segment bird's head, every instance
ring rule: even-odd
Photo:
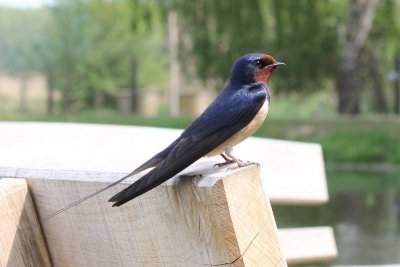
[[[280,66],[286,65],[284,64],[286,63],[278,62],[271,56],[266,54],[257,53],[253,53],[240,57],[234,64],[232,68],[231,77],[230,82],[240,84],[250,84],[255,82],[259,82],[268,83],[273,70]]]

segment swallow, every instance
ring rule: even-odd
[[[110,198],[109,202],[113,202],[113,206],[120,206],[156,187],[172,177],[202,157],[221,155],[225,160],[224,164],[236,162],[241,166],[245,165],[232,155],[232,148],[250,136],[260,127],[267,116],[270,102],[270,95],[267,85],[273,71],[285,63],[278,62],[270,55],[255,53],[243,56],[236,61],[232,68],[230,80],[218,96],[194,122],[174,141],[170,145],[132,172],[134,174],[146,169],[154,167],[151,171],[126,188]]]
[[[216,165],[220,166],[237,162],[239,167],[247,165],[232,155],[233,147],[252,135],[262,124],[267,117],[270,100],[270,93],[267,85],[273,71],[286,63],[278,62],[270,55],[258,53],[253,53],[242,56],[233,65],[229,81],[218,96],[192,124],[174,141],[170,145],[141,165],[132,172],[102,189],[87,196],[42,219],[44,221],[102,192],[128,178],[146,169],[154,168],[132,184],[109,199],[109,202],[113,202],[113,207],[122,205],[156,187],[174,176],[202,157],[210,157],[220,155],[224,158],[225,162]]]

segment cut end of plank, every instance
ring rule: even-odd
[[[28,191],[27,183],[24,179],[0,178],[0,266],[51,266],[51,262],[41,230],[33,203],[30,195]]]
[[[281,246],[288,263],[291,264],[297,264],[317,262],[327,262],[337,258],[337,250],[333,230],[331,227],[309,227],[307,228],[295,228],[279,229],[278,234]]]

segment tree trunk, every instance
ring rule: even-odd
[[[388,105],[386,99],[384,88],[383,79],[380,62],[375,51],[378,49],[371,48],[367,48],[368,56],[368,78],[370,78],[372,82],[373,95],[372,98],[372,107],[375,112],[380,113],[388,113]]]
[[[27,102],[27,78],[23,77],[21,80],[20,89],[20,111],[25,113],[26,112],[28,111]]]
[[[69,89],[63,89],[61,95],[61,109],[63,113],[68,113],[72,111],[72,97],[70,92]]]
[[[178,15],[176,11],[173,10],[168,13],[168,34],[169,56],[169,89],[170,111],[171,115],[174,117],[179,115],[179,73],[178,50],[179,35],[178,30]]]
[[[99,90],[95,90],[94,93],[93,105],[94,109],[100,109],[104,107],[105,105],[105,95],[103,91]]]
[[[131,89],[130,87],[131,93],[131,98],[132,110],[130,111],[137,112],[138,112],[138,97],[139,99],[137,80],[137,62],[135,58],[133,57],[131,60]]]
[[[52,77],[48,76],[46,80],[47,80],[47,113],[50,115],[54,114],[54,81]]]
[[[400,114],[400,70],[400,52],[398,51],[397,50],[394,61],[394,71],[396,75],[397,76],[393,79],[394,97],[394,109],[396,114]]]
[[[361,92],[363,85],[363,79],[361,78],[360,63],[360,57],[364,46],[371,28],[377,5],[380,0],[351,0],[349,7],[349,17],[347,25],[345,43],[341,54],[341,58],[336,75],[336,86],[338,102],[338,112],[342,114],[351,114],[355,115],[360,113],[361,96]]]
[[[2,83],[1,81],[2,75],[1,71],[0,73],[0,112],[2,108],[1,107],[5,106],[3,104],[2,87]]]

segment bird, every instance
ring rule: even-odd
[[[232,155],[233,146],[238,144],[250,136],[260,127],[267,116],[269,107],[270,95],[267,84],[270,79],[272,73],[276,68],[285,64],[277,61],[270,55],[258,53],[253,53],[242,56],[234,64],[231,71],[231,76],[228,83],[217,97],[205,110],[180,136],[167,147],[133,171],[132,175],[149,168],[154,168],[132,184],[109,199],[109,202],[113,202],[113,206],[120,206],[152,189],[166,181],[202,157],[220,155],[224,158],[225,162],[216,165],[220,166],[237,162],[239,167],[246,166],[246,164]]]
[[[272,71],[286,63],[276,61],[272,56],[260,53],[252,53],[240,57],[232,66],[230,78],[216,99],[204,110],[202,114],[189,125],[175,141],[145,162],[130,173],[109,185],[61,209],[42,219],[44,221],[104,191],[126,179],[145,170],[153,168],[139,179],[109,199],[113,207],[118,207],[158,186],[183,170],[202,157],[209,157],[221,155],[225,161],[216,165],[220,167],[228,164],[237,163],[238,167],[242,167],[252,163],[243,162],[232,155],[233,147],[252,135],[262,124],[267,117],[271,96],[267,85],[271,77]]]

